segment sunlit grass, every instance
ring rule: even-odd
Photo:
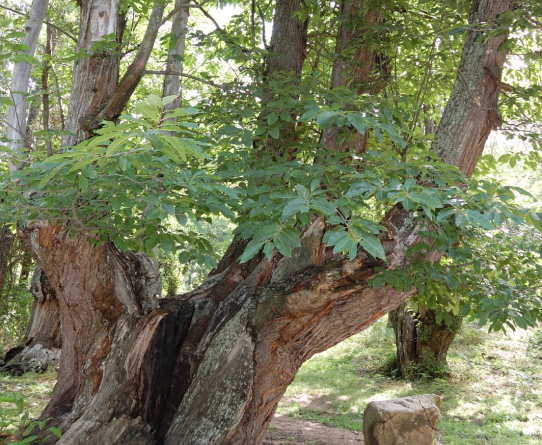
[[[474,326],[464,327],[449,352],[449,362],[452,373],[448,379],[409,382],[395,380],[382,375],[377,371],[387,356],[394,353],[393,331],[386,327],[386,320],[381,320],[368,330],[311,359],[303,366],[277,409],[280,414],[315,420],[331,425],[361,431],[363,412],[369,401],[435,392],[443,397],[442,408],[442,420],[439,425],[439,443],[448,445],[483,444],[500,445],[504,444],[531,445],[542,443],[542,335],[539,330],[488,334]]]
[[[0,393],[15,392],[22,394],[25,399],[25,410],[29,412],[30,419],[39,417],[41,412],[50,399],[56,379],[56,372],[49,371],[41,374],[31,372],[27,373],[22,376],[12,376],[7,373],[0,373]]]

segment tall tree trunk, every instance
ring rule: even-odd
[[[301,21],[298,15],[305,3],[299,0],[277,0],[275,9],[269,53],[266,59],[265,76],[266,86],[262,100],[262,109],[266,107],[271,101],[276,100],[279,93],[268,86],[271,80],[276,79],[284,80],[288,78],[288,82],[298,82],[301,77],[306,48],[309,18]],[[297,151],[296,140],[296,125],[295,116],[292,116],[291,121],[282,123],[280,130],[280,137],[276,139],[272,138],[267,139],[264,144],[264,151],[274,159],[280,158],[286,155],[290,159],[294,159]],[[294,96],[295,101],[299,98]]]
[[[71,133],[62,136],[62,146],[74,145],[83,140],[90,138],[96,125],[96,116],[105,106],[115,92],[119,75],[119,68],[120,58],[112,51],[106,51],[80,59],[74,66],[71,97],[65,124],[65,130]],[[81,9],[80,14],[79,35],[77,51],[91,53],[93,45],[102,40],[104,35],[116,35],[120,44],[126,18],[125,14],[120,12],[120,0],[87,0],[80,2]]]
[[[509,8],[509,1],[489,1],[475,0],[469,19],[470,24],[474,26],[467,34],[457,79],[432,143],[432,150],[441,156],[444,161],[457,166],[465,176],[471,177],[477,162],[482,153],[490,132],[501,124],[501,120],[498,105],[498,98],[501,88],[501,75],[507,52],[498,46],[505,40],[506,36],[491,39],[496,46],[476,44],[475,40],[479,34],[475,25],[493,21],[503,12]],[[437,325],[435,310],[427,309],[416,315],[407,313],[406,306],[402,306],[398,314],[392,316],[397,344],[397,365],[402,376],[409,376],[411,363],[416,363],[424,370],[446,365],[446,353],[455,336],[460,320],[452,314],[453,326],[447,327],[443,322]]]
[[[110,244],[93,247],[84,231],[71,238],[65,228],[44,221],[27,224],[22,235],[57,294],[61,313],[63,346],[59,376],[52,398],[42,415],[65,432],[58,444],[257,444],[261,442],[279,401],[302,363],[315,354],[366,328],[411,295],[388,288],[375,289],[366,284],[377,273],[374,269],[403,267],[407,249],[420,240],[414,216],[397,206],[385,217],[385,225],[393,230],[393,237],[386,245],[386,261],[373,259],[362,251],[354,261],[336,258],[321,244],[326,224],[319,218],[304,232],[301,247],[294,252],[292,258],[283,258],[276,252],[270,260],[259,255],[243,265],[237,261],[247,243],[235,240],[212,275],[195,291],[177,298],[157,300],[161,283],[156,262],[141,254],[121,252]],[[487,65],[502,69],[505,53],[499,50],[505,36],[491,38],[486,42],[474,42],[475,31],[469,31],[459,75],[468,79],[468,89],[454,89],[455,98],[445,112],[458,116],[440,127],[435,138],[442,157],[462,167],[464,157],[472,157],[481,140],[487,137],[488,115],[474,109],[496,109],[499,83],[492,82],[494,92],[487,90]],[[481,0],[474,2],[472,20],[489,21],[508,8],[508,1]],[[450,139],[452,126],[469,126],[475,145]],[[114,109],[111,98],[104,109]],[[483,95],[473,98],[473,92],[484,91]]]
[[[4,288],[8,274],[8,267],[11,256],[13,246],[15,238],[8,225],[3,226],[0,232],[0,295],[3,295]]]
[[[189,8],[182,8],[172,17],[172,24],[170,42],[163,89],[163,96],[177,96],[176,99],[165,106],[165,110],[170,110],[180,107],[182,102],[182,80],[181,75],[183,71],[187,22],[188,24]],[[175,0],[175,9],[185,5],[189,4],[189,0]]]
[[[336,55],[332,72],[331,83],[331,88],[349,86],[359,94],[366,93],[375,93],[377,89],[375,80],[376,60],[376,53],[374,49],[374,33],[372,27],[383,20],[383,7],[382,2],[371,0],[342,0],[340,8],[339,25],[335,51]],[[321,142],[326,149],[335,151],[346,152],[351,150],[356,153],[360,153],[368,149],[369,132],[361,133],[349,127],[339,128],[334,127],[322,133]]]
[[[28,92],[29,83],[32,66],[27,62],[16,62],[12,70],[11,91],[11,98],[13,105],[8,107],[7,137],[10,140],[9,147],[15,155],[19,154],[25,143],[25,139],[27,131],[26,111],[27,103],[26,96]],[[46,13],[48,6],[48,0],[34,0],[31,7],[25,26],[25,37],[20,42],[29,48],[23,54],[33,55],[36,49],[40,32]],[[12,173],[20,168],[21,161],[10,157],[9,166],[10,173]]]

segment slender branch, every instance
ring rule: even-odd
[[[203,0],[203,1],[199,3],[185,4],[175,8],[163,18],[161,22],[159,23],[158,28],[162,26],[167,22],[178,12],[182,9],[191,8],[200,8],[211,0]]]
[[[214,87],[218,89],[227,89],[226,85],[221,85],[208,80],[203,79],[199,77],[184,73],[180,72],[170,71],[145,70],[144,74],[149,75],[174,75],[183,77],[191,79],[208,85]]]
[[[267,49],[269,48],[267,43],[266,38],[265,31],[266,33],[265,26],[265,19],[264,14],[262,10],[258,4],[257,8],[258,7],[259,14],[262,22],[262,43],[264,44],[264,48]]]
[[[61,129],[64,130],[65,128],[65,118],[63,110],[62,101],[62,97],[60,91],[60,87],[59,80],[58,76],[54,67],[54,65],[51,65],[51,70],[53,74],[55,80],[56,90],[57,99],[59,104],[59,111],[61,123]]]
[[[212,21],[215,26],[217,31],[226,38],[227,42],[232,45],[237,47],[244,51],[248,52],[249,50],[241,45],[231,40],[230,36],[229,35],[225,30],[221,28],[215,19],[201,6],[198,7],[207,18]]]
[[[255,47],[255,0],[251,0],[251,41],[252,47]]]
[[[44,131],[49,132],[50,103],[49,98],[49,74],[51,66],[50,60],[45,60],[43,63],[42,77],[41,77],[43,93],[42,97],[43,107],[43,127]],[[51,30],[51,26],[47,25],[46,28],[46,37],[45,54],[51,57],[52,55]],[[48,157],[53,155],[53,151],[51,137],[46,137],[46,149]]]
[[[76,43],[77,43],[77,38],[68,32],[64,30],[52,23],[46,20],[44,23],[54,28],[60,32],[61,33],[65,35]],[[27,14],[21,11],[14,9],[11,8],[4,5],[0,4],[0,8],[2,8],[9,11],[19,15],[26,16]]]

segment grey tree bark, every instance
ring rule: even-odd
[[[7,138],[10,140],[9,147],[13,154],[10,158],[9,167],[10,173],[12,173],[20,168],[21,162],[18,158],[22,149],[25,144],[25,138],[27,131],[27,122],[26,111],[27,103],[26,96],[28,92],[31,70],[31,64],[27,62],[16,62],[13,67],[10,91],[10,97],[14,104],[8,107]],[[48,0],[34,0],[28,15],[24,30],[26,34],[21,43],[29,48],[21,53],[33,56],[36,49],[40,32],[48,7]]]
[[[189,0],[176,0],[175,5],[175,9],[180,9],[174,15],[172,19],[172,24],[169,50],[166,68],[166,73],[164,81],[163,96],[178,96],[175,100],[165,106],[165,110],[170,110],[180,107],[182,102],[182,80],[181,75],[183,71],[186,36],[189,13],[189,8],[183,6],[190,4]]]

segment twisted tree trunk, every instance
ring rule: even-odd
[[[336,257],[321,243],[326,224],[318,218],[303,233],[302,246],[286,259],[276,252],[270,259],[259,256],[242,265],[238,260],[246,244],[237,240],[231,245],[217,268],[197,290],[177,298],[157,299],[161,283],[156,262],[139,253],[123,253],[110,244],[93,247],[84,231],[71,238],[65,228],[45,221],[29,223],[21,234],[56,292],[60,309],[63,346],[58,383],[43,415],[64,432],[58,444],[260,444],[279,401],[304,360],[366,328],[411,295],[388,288],[374,289],[366,283],[381,269],[408,267],[404,253],[421,238],[413,216],[398,205],[385,216],[385,226],[390,228],[385,260],[376,260],[361,250],[354,261]],[[506,53],[499,48],[505,37],[494,37],[484,42],[475,42],[476,32],[470,31],[467,37],[458,81],[448,107],[435,137],[435,148],[444,159],[468,170],[491,128],[499,90],[492,65],[501,70]],[[491,21],[508,7],[509,1],[474,0],[471,21]],[[70,121],[84,123],[117,110],[122,92],[116,91],[92,119]],[[469,139],[453,136],[468,129]]]

